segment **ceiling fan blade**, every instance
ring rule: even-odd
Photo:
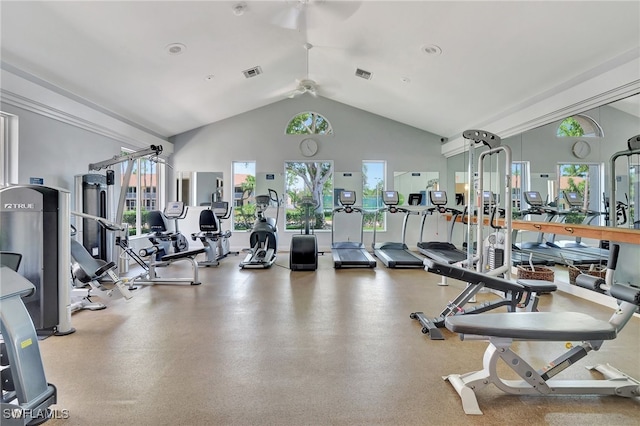
[[[340,1],[317,0],[309,2],[307,22],[309,28],[317,28],[321,26],[325,26],[333,22],[345,21],[355,13],[362,6],[362,1]]]
[[[300,28],[302,19],[304,14],[305,4],[297,2],[296,4],[288,7],[276,14],[272,20],[272,23],[277,26],[287,29],[291,29],[295,30]]]
[[[302,90],[299,88],[298,88],[288,93],[287,98],[289,98],[291,99],[296,97],[304,93],[304,90]]]

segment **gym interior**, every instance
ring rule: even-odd
[[[481,2],[301,1],[109,2],[2,2],[0,114],[0,290],[2,399],[1,424],[111,425],[116,423],[214,425],[301,425],[500,424],[520,420],[535,424],[638,424],[640,397],[640,23],[639,2]]]

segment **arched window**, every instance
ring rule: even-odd
[[[603,130],[597,122],[591,118],[585,115],[574,115],[563,120],[557,130],[557,137],[603,137]]]
[[[333,134],[333,130],[331,124],[324,116],[314,112],[302,112],[293,117],[289,122],[285,130],[285,134],[291,134],[295,135],[306,134],[320,134],[322,135]]]

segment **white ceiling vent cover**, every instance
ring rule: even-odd
[[[356,76],[364,79],[369,80],[372,78],[372,73],[368,71],[358,68],[357,67],[355,74]]]
[[[256,66],[256,67],[251,68],[243,71],[245,78],[251,78],[256,76],[262,74],[262,71],[260,66]]]

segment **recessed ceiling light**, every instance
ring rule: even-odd
[[[401,81],[406,84],[410,83],[411,82],[410,78],[406,77],[401,77]]]
[[[171,43],[165,47],[165,49],[169,55],[179,55],[183,53],[186,49],[185,45],[181,43]]]
[[[206,81],[210,81],[214,80],[214,75],[208,75],[204,77],[205,82]]]
[[[422,47],[422,52],[428,55],[439,55],[442,53],[442,49],[439,46],[431,44],[432,45],[426,45]]]
[[[235,4],[233,7],[233,11],[234,15],[239,16],[243,15],[247,9],[247,4],[243,2],[242,2]]]

